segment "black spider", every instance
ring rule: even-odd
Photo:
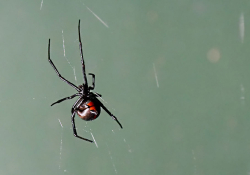
[[[48,49],[48,60],[55,71],[61,80],[65,82],[77,90],[77,93],[71,96],[67,97],[64,98],[57,101],[50,105],[52,106],[55,104],[60,103],[65,100],[71,99],[77,96],[79,96],[78,98],[72,107],[71,112],[72,113],[71,118],[74,136],[84,140],[86,141],[93,142],[93,141],[84,138],[77,135],[74,118],[76,113],[78,114],[80,118],[87,121],[96,119],[99,115],[102,107],[118,124],[122,129],[122,126],[115,116],[96,98],[101,96],[99,93],[91,92],[95,87],[95,75],[91,73],[88,74],[92,76],[92,86],[88,86],[87,78],[86,75],[85,70],[85,66],[82,49],[82,45],[80,33],[80,19],[79,22],[78,27],[79,41],[80,52],[84,82],[82,85],[77,86],[67,80],[63,77],[61,75],[55,66],[50,58],[50,40],[49,38]]]

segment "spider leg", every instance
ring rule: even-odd
[[[102,108],[116,121],[119,125],[122,129],[123,128],[121,124],[118,120],[106,107],[96,98],[96,99],[99,103]]]
[[[93,92],[93,94],[94,94],[98,97],[102,97],[102,95],[96,92]]]
[[[58,103],[61,103],[63,101],[74,98],[74,97],[82,95],[79,93],[77,93],[71,96],[67,97],[66,97],[57,101],[50,105],[52,106]]]
[[[71,111],[72,115],[73,113],[78,107],[82,102],[83,101],[82,97],[79,97],[72,107]]]
[[[77,86],[67,80],[63,77],[61,75],[50,58],[50,40],[49,38],[48,49],[48,60],[51,65],[61,80],[65,82],[74,88],[79,92],[81,91]]]
[[[74,111],[71,117],[73,130],[73,135],[76,137],[81,139],[92,143],[94,141],[92,141],[88,139],[86,139],[77,135],[77,133],[75,125],[75,119],[74,121],[76,111]]]
[[[84,81],[84,85],[88,88],[87,76],[86,75],[85,68],[84,57],[83,56],[82,45],[80,31],[80,19],[79,22],[78,27],[79,41],[80,55],[81,57],[82,69]]]
[[[89,75],[92,75],[92,86],[89,86],[89,90],[93,90],[95,87],[95,74],[89,73]]]

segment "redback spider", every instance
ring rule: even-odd
[[[71,118],[74,136],[84,140],[86,141],[93,142],[91,140],[78,136],[75,125],[75,119],[74,121],[75,115],[77,112],[78,116],[84,120],[88,121],[96,119],[99,115],[102,107],[118,124],[122,128],[121,124],[115,116],[100,102],[97,97],[101,97],[100,93],[91,92],[95,87],[95,75],[91,73],[88,74],[92,76],[92,86],[88,86],[87,78],[86,76],[84,59],[82,49],[82,45],[80,31],[80,19],[79,21],[78,27],[79,43],[80,53],[81,59],[83,76],[84,82],[83,84],[78,86],[78,87],[63,77],[61,75],[50,58],[50,40],[49,38],[48,49],[48,60],[51,65],[61,80],[65,82],[69,85],[77,90],[77,94],[76,92],[73,96],[66,97],[57,101],[50,105],[52,106],[63,101],[74,98],[74,97],[78,96],[78,98],[72,107],[71,112],[72,113]]]

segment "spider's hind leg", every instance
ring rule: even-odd
[[[118,120],[106,107],[97,99],[96,99],[100,106],[110,115],[112,119],[116,121],[117,123],[121,128],[122,129],[123,128],[121,124]]]
[[[93,141],[90,140],[82,137],[78,136],[75,125],[75,119],[74,121],[76,111],[75,110],[72,114],[71,118],[72,122],[73,132],[74,136],[81,139],[92,143]]]
[[[79,97],[72,107],[71,110],[72,115],[74,111],[78,108],[79,104],[81,104],[83,100],[81,97]]]

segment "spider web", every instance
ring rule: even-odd
[[[212,174],[235,172],[234,174],[249,174],[249,118],[248,98],[250,84],[248,75],[250,74],[248,54],[248,7],[246,3],[230,2],[225,9],[222,3],[215,3],[211,1],[128,1],[102,0],[50,1],[46,0],[34,1],[21,1],[15,0],[10,3],[2,0],[1,17],[1,98],[1,158],[0,174],[82,174],[131,174],[204,174],[208,171]],[[123,131],[103,110],[97,121],[85,122],[76,116],[76,126],[80,136],[93,140],[91,144],[74,137],[70,119],[70,110],[74,99],[51,108],[51,103],[70,94],[64,92],[76,92],[59,79],[48,61],[48,39],[51,38],[51,57],[61,74],[78,86],[83,82],[78,41],[77,24],[80,18],[87,73],[91,72],[97,75],[97,86],[104,99],[99,98],[124,126]],[[108,98],[114,98],[115,102]]]
[[[70,66],[72,68],[74,75],[75,81],[77,84],[76,72],[75,71],[75,67],[72,66],[70,62],[66,56],[66,55],[65,51],[66,53],[65,48],[65,42],[63,33],[63,29],[62,31],[62,38],[63,46],[64,58],[65,58],[67,62]]]
[[[65,128],[59,117],[58,119],[58,123],[60,124],[61,128],[61,137],[59,145],[59,152],[58,165],[58,169],[64,173],[68,173],[71,174],[69,170],[63,167],[62,163],[63,159],[63,155],[64,149],[63,145],[64,141],[64,132],[72,132],[72,127],[68,128]],[[72,70],[74,77],[75,84],[79,84],[77,82],[77,77],[75,68],[67,57],[66,52],[67,48],[65,46],[65,41],[66,43],[64,36],[64,32],[62,29],[62,45],[63,55],[67,63]],[[115,174],[118,174],[119,169],[118,171],[116,164],[114,160],[114,152],[111,151],[110,145],[106,142],[105,142],[107,154],[107,160],[109,160],[110,161],[113,168]],[[99,148],[98,143],[94,136],[94,133],[91,128],[88,124],[88,122],[85,122],[84,129],[82,128],[76,128],[77,130],[81,130],[90,135],[91,135],[93,141],[97,149]],[[82,3],[91,14],[101,23],[107,28],[109,28],[108,24],[100,17],[86,5]],[[122,142],[126,145],[128,153],[132,153],[132,150],[130,146],[127,142],[125,138],[121,138],[120,142]],[[105,100],[96,93],[94,92],[102,102],[106,105],[109,103],[105,101]],[[43,4],[43,0],[41,2],[40,10],[42,10]],[[115,134],[115,130],[111,130],[112,133]],[[110,108],[114,111],[116,110],[112,107]],[[157,84],[158,82],[157,77],[156,78]],[[76,42],[78,42],[78,39],[76,39]],[[155,71],[155,68],[153,64],[154,70]],[[156,72],[155,73],[155,77],[156,76]]]

